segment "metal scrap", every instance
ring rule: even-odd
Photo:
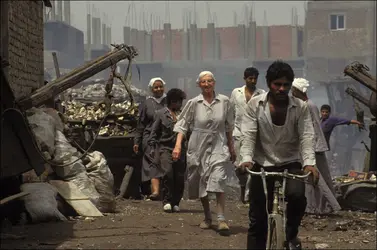
[[[65,115],[69,121],[75,121],[79,120],[84,121],[84,120],[88,121],[92,121],[99,120],[103,118],[105,114],[105,109],[104,104],[100,105],[96,102],[90,103],[91,104],[86,104],[82,102],[76,101],[66,101],[61,103],[65,108]],[[131,104],[129,101],[124,101],[124,102],[111,105],[111,109],[110,114],[116,115],[123,112],[129,108]],[[136,116],[138,112],[137,113],[137,108],[127,113],[131,116]],[[118,117],[119,121],[123,119],[123,117]]]
[[[130,111],[126,112],[126,116],[119,116],[116,114],[124,114],[124,112],[128,110],[131,104],[130,101],[125,101],[121,103],[113,103],[111,106],[110,117],[106,119],[106,125],[101,127],[99,133],[100,136],[125,136],[134,131],[136,126],[132,126],[128,121],[131,119],[135,120],[137,119],[138,111],[137,106]],[[70,124],[70,127],[81,127],[85,126],[90,122],[96,122],[102,119],[105,115],[105,105],[94,102],[87,104],[82,102],[76,101],[67,101],[62,103],[65,108],[65,116],[68,124]]]

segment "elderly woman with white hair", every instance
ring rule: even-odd
[[[307,93],[309,86],[309,81],[302,78],[295,78],[292,84],[292,94],[293,96],[302,100],[307,103],[311,116],[315,133],[315,137],[313,141],[314,145],[316,161],[317,167],[321,177],[318,182],[318,186],[306,185],[306,193],[307,203],[306,212],[310,214],[327,214],[341,209],[339,204],[336,198],[331,176],[326,157],[325,152],[329,150],[325,137],[321,129],[319,113],[318,107],[308,98]]]
[[[152,95],[148,96],[144,103],[139,107],[139,118],[136,131],[136,135],[134,139],[134,143],[133,150],[137,155],[141,150],[143,154],[142,167],[142,182],[146,182],[151,180],[151,194],[149,198],[152,200],[158,200],[160,192],[160,183],[159,178],[164,175],[163,171],[158,165],[156,160],[155,162],[153,151],[148,144],[148,141],[151,133],[152,127],[154,120],[154,116],[157,110],[162,109],[166,104],[166,95],[164,92],[165,82],[161,77],[156,77],[151,79],[148,86],[150,91]]]
[[[222,234],[228,234],[229,228],[224,217],[225,199],[225,190],[227,177],[226,170],[230,160],[234,162],[236,156],[232,138],[232,134],[234,123],[234,109],[228,97],[220,94],[216,94],[214,89],[216,81],[214,75],[208,71],[203,71],[198,75],[197,83],[200,88],[202,93],[188,101],[179,117],[174,129],[178,134],[175,147],[172,154],[174,160],[180,159],[183,138],[185,137],[190,129],[191,134],[188,142],[187,155],[187,163],[188,193],[190,199],[200,198],[204,210],[205,220],[200,224],[200,228],[205,229],[211,228],[212,222],[208,193],[215,193],[217,201],[217,209],[218,231]]]

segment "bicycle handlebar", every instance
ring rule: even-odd
[[[246,169],[246,170],[249,174],[261,176],[264,172],[265,176],[274,176],[289,177],[294,179],[295,178],[304,179],[308,177],[311,173],[311,172],[306,173],[308,174],[302,175],[297,175],[288,173],[280,172],[265,172],[267,171],[261,172],[256,172],[252,171],[247,168]]]

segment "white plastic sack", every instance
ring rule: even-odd
[[[56,129],[59,131],[63,132],[65,126],[57,110],[56,110],[52,108],[44,108],[43,111],[44,112],[52,117],[54,121]]]
[[[59,131],[56,131],[56,135],[54,139],[55,147],[54,156],[53,161],[57,163],[65,163],[72,162],[71,158],[73,157],[71,156],[80,157],[81,153],[74,147],[70,144],[63,133]]]
[[[85,171],[80,173],[69,179],[65,180],[74,183],[83,194],[89,197],[90,201],[100,210],[98,207],[100,196],[96,189],[94,184]]]
[[[36,137],[37,142],[42,152],[48,152],[51,157],[55,150],[55,142],[56,128],[54,119],[49,115],[44,112],[41,109],[33,108],[26,113],[31,114],[27,118]]]
[[[52,221],[62,221],[66,220],[65,216],[58,211],[58,204],[56,200],[57,195],[57,191],[54,187],[47,183],[26,183],[21,186],[21,190],[25,192],[29,192],[30,194],[22,198],[25,203],[25,207],[32,220],[32,223]]]
[[[114,178],[109,167],[108,168],[107,162],[103,154],[99,151],[95,151],[91,153],[90,152],[89,157],[91,161],[86,166],[87,171],[88,173],[88,177],[92,180],[94,184],[96,189],[100,196],[99,201],[97,204],[97,208],[102,212],[115,212],[115,196],[113,192],[114,184]]]
[[[58,176],[64,180],[67,180],[72,178],[78,174],[87,171],[81,160],[76,161],[81,155],[81,153],[77,151],[77,149],[72,146],[68,141],[63,133],[57,130],[55,140],[55,149],[53,161],[59,164],[67,164],[73,162],[75,163],[65,166],[53,166],[53,170]]]

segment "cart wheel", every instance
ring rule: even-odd
[[[269,226],[270,226],[268,234],[267,243],[267,249],[284,249],[284,245],[285,239],[284,235],[285,235],[284,231],[283,222],[282,216],[278,215],[279,216],[270,217],[269,220]]]

